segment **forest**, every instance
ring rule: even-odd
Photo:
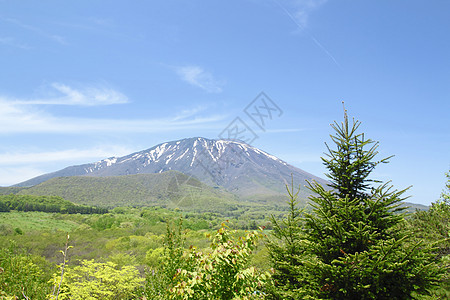
[[[251,207],[237,206],[233,213],[191,212],[161,207],[117,207],[110,209],[76,205],[59,197],[20,195],[0,196],[0,299],[446,299],[450,298],[450,172],[446,174],[446,184],[439,199],[434,201],[428,210],[408,213],[401,204],[406,198],[406,190],[397,190],[388,183],[377,182],[369,175],[380,164],[387,163],[389,159],[376,159],[378,143],[366,138],[359,130],[360,121],[349,121],[345,113],[344,122],[332,124],[334,132],[328,155],[321,159],[327,168],[330,189],[315,182],[307,182],[307,188],[313,192],[308,207],[299,206],[298,197],[302,183],[292,182],[286,189],[286,207],[263,211]]]
[[[0,212],[8,212],[12,210],[23,211],[37,211],[46,212],[76,214],[76,213],[83,214],[103,214],[108,212],[108,209],[83,205],[76,205],[69,201],[63,199],[63,198],[55,196],[44,196],[22,195],[9,194],[11,195],[0,195]]]

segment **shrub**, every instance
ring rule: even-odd
[[[93,260],[83,260],[79,266],[67,267],[64,272],[64,277],[58,299],[69,299],[73,300],[80,299],[133,299],[137,297],[137,291],[144,279],[140,277],[137,269],[132,266],[124,266],[120,268],[113,262],[100,263]],[[53,285],[58,285],[61,276],[60,273],[56,273],[52,281]],[[55,296],[49,295],[50,300]]]

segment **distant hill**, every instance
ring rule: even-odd
[[[428,210],[429,208],[429,206],[407,202],[403,202],[402,205],[407,207],[406,211],[410,213],[413,213],[417,210]]]
[[[163,143],[146,150],[121,157],[113,157],[93,163],[73,166],[51,173],[42,175],[16,185],[20,187],[27,187],[37,185],[55,177],[70,177],[74,176],[101,177],[118,176],[138,174],[151,174],[160,173],[171,170],[176,170],[200,181],[212,187],[222,187],[246,201],[253,201],[263,203],[279,202],[284,203],[286,193],[285,184],[290,182],[292,175],[296,186],[306,184],[305,180],[315,180],[325,185],[326,181],[291,165],[261,150],[240,141],[228,140],[213,140],[198,137]],[[300,197],[304,202],[309,194],[306,188],[302,188]]]
[[[18,194],[16,193],[18,193],[26,187],[12,186],[14,187],[0,187],[0,195]]]
[[[17,194],[22,195],[46,195],[59,196],[74,203],[106,207],[127,206],[163,206],[171,208],[177,208],[202,211],[219,211],[237,203],[234,195],[222,189],[211,187],[191,177],[176,171],[168,171],[163,173],[153,174],[143,174],[119,176],[97,177],[78,176],[53,178],[35,186],[21,189]]]

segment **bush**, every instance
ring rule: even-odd
[[[168,222],[166,238],[160,265],[152,268],[147,272],[147,278],[145,294],[148,299],[238,299],[261,298],[264,284],[270,280],[269,272],[262,273],[255,268],[249,265],[250,259],[257,240],[263,236],[257,231],[249,232],[242,236],[237,235],[236,231],[230,231],[224,223],[215,236],[211,237],[210,251],[198,251],[195,247],[185,248],[184,235],[181,230],[182,226],[181,220],[174,229]],[[155,254],[160,253],[159,248],[148,252],[149,263],[155,265]]]
[[[31,299],[45,299],[45,295],[51,290],[51,285],[47,283],[49,276],[45,274],[40,266],[36,264],[32,257],[20,250],[15,243],[11,241],[9,248],[0,248],[0,300],[4,297],[13,297],[10,299],[15,299],[16,296],[22,298],[24,294]]]
[[[193,266],[190,270],[182,269],[178,269],[175,275],[177,283],[170,291],[170,299],[240,299],[263,298],[262,288],[270,279],[271,274],[269,272],[261,273],[254,267],[249,265],[250,257],[258,239],[263,235],[257,231],[248,232],[243,236],[238,237],[234,236],[235,231],[229,231],[226,225],[222,224],[216,235],[211,238],[211,252],[204,252],[198,251],[194,248],[190,249],[187,259],[192,262]]]
[[[137,269],[132,266],[124,266],[120,268],[113,262],[100,263],[93,260],[83,260],[79,266],[67,267],[64,272],[64,277],[62,282],[60,294],[58,299],[78,299],[82,300],[87,299],[134,299],[138,296],[137,291],[144,279],[140,277]],[[57,286],[61,277],[61,273],[59,272],[54,275],[52,283]],[[52,295],[48,295],[50,299],[56,298]]]

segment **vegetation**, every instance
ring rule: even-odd
[[[77,205],[58,196],[43,196],[21,195],[10,194],[8,195],[0,196],[0,212],[8,212],[12,210],[23,211],[32,211],[51,212],[75,214],[77,213],[84,214],[100,214],[107,213],[108,209],[81,205]]]
[[[310,207],[303,207],[293,181],[288,191],[288,206],[222,202],[209,211],[191,206],[141,206],[134,202],[134,207],[112,205],[109,212],[67,201],[59,196],[0,195],[0,299],[253,299],[448,299],[450,295],[450,175],[441,197],[426,211],[417,211],[407,218],[403,204],[405,190],[397,191],[387,184],[370,179],[371,170],[388,159],[375,160],[378,144],[358,133],[360,122],[354,121],[352,125],[345,114],[344,123],[332,125],[336,132],[332,137],[335,147],[323,161],[329,171],[330,187],[324,187],[312,181],[309,186],[313,194]],[[183,187],[162,192],[159,204],[180,198],[163,198],[170,194],[184,197]],[[199,194],[201,206],[209,203],[203,198],[214,194]],[[26,188],[13,191],[19,193],[31,192]],[[109,203],[106,197],[101,204]]]
[[[70,266],[64,271],[62,284],[58,299],[77,299],[81,300],[88,299],[133,299],[137,298],[137,291],[144,279],[139,276],[139,271],[133,266],[128,266],[118,267],[118,265],[112,262],[100,263],[93,260],[82,260],[79,265],[72,267]],[[60,273],[56,273],[52,281],[53,286],[58,286],[61,277]],[[53,293],[48,295],[50,299],[57,299]]]
[[[431,244],[435,247],[433,252],[435,256],[436,261],[438,261],[440,267],[444,272],[444,276],[441,278],[439,287],[432,291],[431,298],[434,299],[450,299],[450,172],[446,173],[447,181],[445,188],[441,195],[440,199],[433,203],[428,211],[418,211],[408,219],[411,229],[414,233],[417,240],[421,241],[425,241],[425,243]]]
[[[92,206],[99,206],[111,208],[119,206],[145,207],[152,206],[163,206],[169,208],[178,208],[186,210],[203,212],[205,211],[224,212],[232,205],[238,204],[232,194],[220,189],[215,189],[202,183],[196,179],[175,171],[168,171],[160,174],[143,174],[105,177],[97,177],[79,176],[54,178],[35,186],[18,190],[16,194],[25,195],[56,195],[74,203]]]
[[[18,248],[16,243],[11,242],[5,247],[0,247],[0,299],[17,299],[16,297],[22,298],[24,294],[33,299],[45,299],[45,295],[49,292],[51,287],[47,283],[49,278],[43,266],[45,264],[40,257],[28,255],[23,249]]]
[[[433,262],[432,249],[419,242],[415,243],[412,234],[405,229],[404,215],[395,213],[402,210],[399,206],[405,190],[397,191],[386,183],[373,188],[372,183],[381,183],[368,177],[378,164],[387,162],[387,158],[375,162],[378,144],[356,132],[361,122],[355,121],[350,125],[346,112],[344,122],[340,124],[336,123],[332,126],[336,133],[331,137],[336,147],[336,151],[328,147],[329,155],[322,159],[329,172],[330,191],[314,181],[309,187],[315,194],[311,197],[312,213],[303,213],[295,207],[295,196],[291,191],[290,214],[284,224],[275,223],[275,236],[281,240],[280,246],[272,241],[271,256],[275,268],[274,285],[270,292],[275,299],[409,299],[414,295],[426,294],[437,283],[442,270]]]
[[[291,184],[291,189],[287,188],[289,199],[288,203],[290,209],[288,214],[284,219],[279,220],[272,215],[273,229],[272,236],[267,245],[269,251],[271,263],[274,267],[273,284],[267,286],[268,292],[272,298],[289,299],[299,299],[305,298],[309,295],[301,294],[299,288],[304,285],[303,280],[308,280],[302,278],[304,274],[302,268],[303,253],[302,240],[303,236],[302,231],[303,226],[302,217],[303,211],[299,209],[297,199],[300,188],[294,193],[293,180]]]
[[[207,252],[198,251],[193,246],[188,253],[188,259],[190,263],[187,269],[178,269],[175,277],[178,283],[170,290],[171,298],[190,299],[239,299],[262,298],[262,289],[265,283],[270,279],[270,272],[261,273],[254,267],[249,265],[250,257],[256,245],[256,240],[263,236],[256,231],[249,232],[242,236],[236,237],[232,235],[237,232],[230,232],[225,224],[217,231],[215,236],[211,238],[211,251]]]

